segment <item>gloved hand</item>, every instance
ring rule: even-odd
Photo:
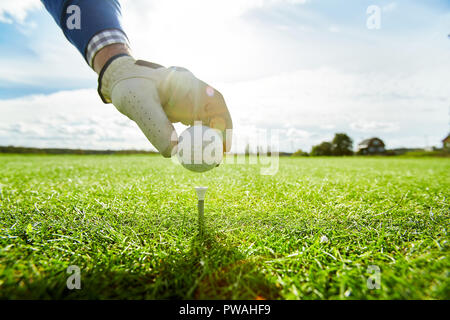
[[[170,157],[177,142],[177,135],[172,123],[180,122],[186,125],[193,125],[195,121],[200,121],[204,125],[217,129],[223,133],[224,151],[229,151],[232,141],[226,141],[225,129],[232,129],[232,121],[223,97],[220,93],[197,78],[188,70],[176,67],[166,68],[156,64],[140,60],[136,60],[128,55],[121,55],[112,58],[107,62],[100,73],[98,91],[104,103],[112,103],[122,113],[137,123],[147,138],[158,150],[165,157]]]

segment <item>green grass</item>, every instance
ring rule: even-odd
[[[191,173],[158,156],[35,156],[1,155],[0,163],[0,298],[70,298],[224,299],[450,299],[448,227],[449,229],[450,163],[449,159],[339,158],[281,158],[279,172],[273,176],[261,176],[256,165],[223,165],[205,174]],[[208,186],[205,209],[207,231],[204,237],[198,235],[196,198],[194,189],[196,185]],[[68,290],[66,268],[75,264],[81,268],[81,290]],[[371,264],[380,267],[381,289],[369,289],[367,285]]]

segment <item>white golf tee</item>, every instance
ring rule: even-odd
[[[207,189],[207,187],[195,187],[196,192],[198,197],[198,202],[199,222],[199,231],[202,236],[204,232],[204,202],[205,196]]]

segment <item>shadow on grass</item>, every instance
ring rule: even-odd
[[[277,299],[279,289],[267,280],[256,260],[246,259],[245,255],[235,248],[226,245],[224,241],[220,241],[220,234],[207,234],[194,237],[191,243],[190,251],[183,257],[178,257],[172,261],[165,261],[161,269],[161,278],[168,286],[161,286],[157,296],[165,296],[168,292],[172,293],[169,298],[194,299]]]
[[[81,290],[68,290],[66,284],[68,274],[61,272],[49,278],[25,279],[18,285],[10,285],[0,296],[7,299],[112,299],[277,299],[279,295],[279,290],[274,284],[269,282],[262,272],[257,260],[246,259],[245,255],[235,248],[226,244],[226,239],[220,239],[220,234],[207,234],[193,237],[189,250],[183,253],[173,253],[156,263],[152,269],[146,265],[134,272],[125,272],[123,267],[117,270],[104,265],[97,265],[94,270],[86,271],[81,270]],[[127,265],[131,265],[136,261],[128,261]]]

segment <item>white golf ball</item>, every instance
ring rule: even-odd
[[[223,160],[223,144],[221,136],[216,130],[206,126],[200,125],[195,125],[186,129],[179,137],[177,149],[177,156],[183,167],[191,171],[198,172],[204,172],[212,169],[218,165]]]

